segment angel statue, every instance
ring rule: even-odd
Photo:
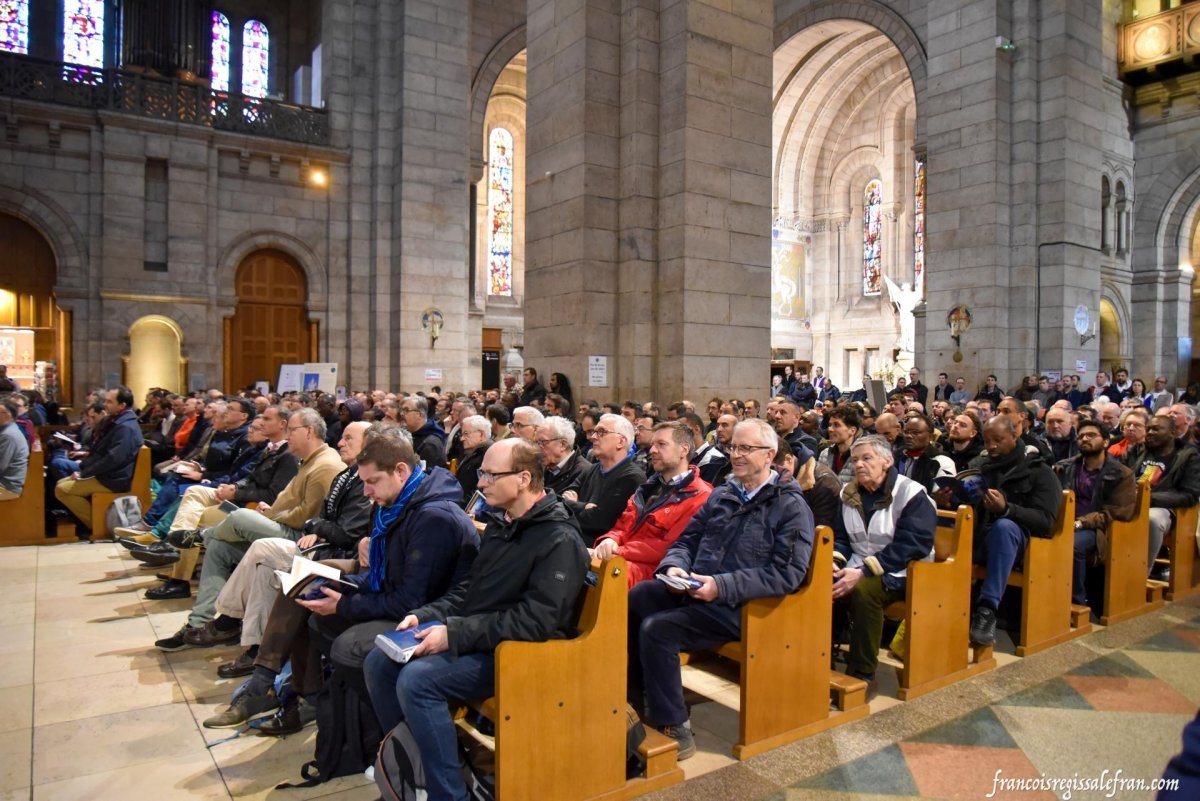
[[[898,344],[902,352],[913,353],[915,349],[915,320],[913,312],[922,299],[919,290],[913,288],[907,281],[899,286],[889,277],[885,275],[884,280],[887,286],[891,302],[896,308],[899,317],[900,333]]]

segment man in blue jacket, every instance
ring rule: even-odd
[[[132,392],[128,387],[119,386],[106,392],[105,405],[107,416],[101,424],[103,430],[98,434],[95,445],[74,474],[59,481],[55,487],[55,497],[78,519],[77,536],[81,539],[90,539],[92,526],[91,513],[91,496],[98,492],[128,492],[131,488],[136,461],[143,439],[134,409]]]
[[[696,752],[683,694],[679,657],[681,651],[710,647],[741,638],[741,606],[752,599],[788,595],[801,587],[811,560],[814,534],[814,520],[797,482],[781,482],[771,467],[778,445],[778,435],[764,420],[752,419],[737,423],[729,449],[733,473],[727,482],[714,490],[658,566],[658,573],[698,581],[700,586],[684,594],[659,581],[645,581],[632,588],[629,599],[630,625],[629,672],[632,698],[644,693],[646,722],[678,742],[678,759],[690,758]]]

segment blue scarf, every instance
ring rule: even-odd
[[[370,584],[372,592],[381,592],[386,573],[386,533],[399,516],[410,499],[427,475],[419,464],[415,468],[396,499],[389,506],[377,506],[372,530],[370,534],[369,555],[369,576]]]

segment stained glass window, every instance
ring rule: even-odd
[[[104,22],[105,4],[104,0],[64,0],[63,35],[63,62],[100,68],[104,67]]]
[[[28,19],[29,13],[28,0],[0,0],[0,51],[4,51],[22,54],[28,54]]]
[[[211,89],[216,92],[228,92],[230,87],[230,24],[228,18],[218,11],[212,11],[212,26],[211,42],[212,50]]]
[[[256,20],[250,20],[243,26],[242,57],[242,70],[241,93],[249,97],[256,98],[265,98],[269,90],[269,57],[270,39],[268,30],[265,24]]]
[[[881,253],[882,205],[882,182],[874,178],[865,187],[863,201],[863,294],[869,296],[881,295],[882,269]]]
[[[489,137],[489,193],[488,197],[491,219],[491,228],[488,265],[488,295],[512,296],[513,218],[513,138],[510,132],[502,128],[494,128]]]
[[[924,159],[918,158],[915,162],[914,179],[914,273],[915,281],[914,286],[920,287],[924,277],[925,251],[926,164]]]

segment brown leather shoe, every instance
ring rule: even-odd
[[[217,668],[217,673],[220,678],[235,678],[250,675],[254,670],[255,665],[254,663],[255,657],[250,655],[248,650],[243,652],[235,659],[222,664]]]
[[[212,621],[199,628],[188,628],[183,637],[185,643],[192,647],[209,647],[238,641],[240,637],[240,628],[233,629],[228,631],[219,631]]]

